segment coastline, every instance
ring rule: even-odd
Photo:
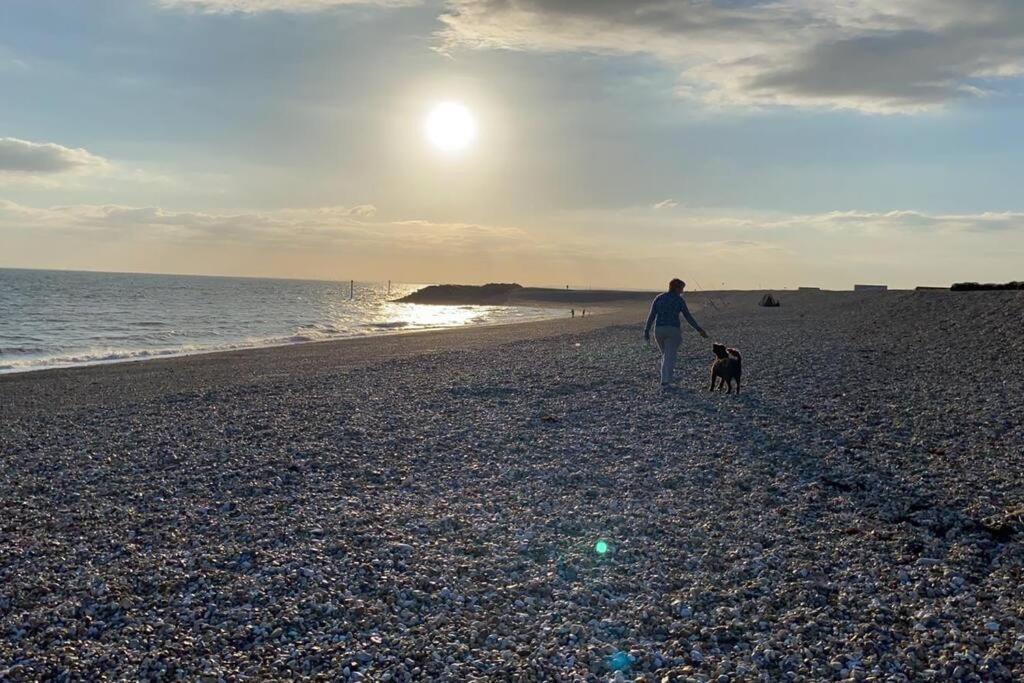
[[[424,330],[395,330],[363,336],[218,350],[69,366],[0,373],[0,419],[42,408],[69,409],[89,405],[116,405],[122,400],[138,400],[176,392],[248,383],[295,373],[332,372],[409,356],[448,351],[471,350],[515,341],[579,333],[606,326],[638,321],[644,312],[634,302],[605,301],[585,318],[558,317],[510,323],[499,323]],[[562,308],[563,303],[539,302],[515,302],[519,305]],[[119,385],[131,386],[130,392],[121,392]]]
[[[415,327],[408,327],[403,323],[367,324],[363,326],[373,332],[340,334],[318,338],[297,333],[288,337],[278,337],[248,342],[229,343],[222,346],[196,347],[176,349],[139,350],[133,354],[127,350],[121,355],[94,358],[89,360],[76,360],[63,362],[52,360],[53,364],[13,368],[0,365],[0,377],[7,375],[71,369],[84,367],[163,360],[201,355],[285,347],[313,343],[337,342],[358,339],[367,339],[392,335],[520,324],[559,319],[553,313],[512,322],[502,320],[458,325],[446,325]],[[550,309],[562,310],[563,306],[546,302],[538,302],[534,304],[526,303],[499,304],[503,307],[535,310]],[[477,304],[465,304],[472,307]],[[568,318],[568,309],[564,310]]]

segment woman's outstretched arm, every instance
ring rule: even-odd
[[[682,300],[681,309],[682,314],[686,320],[701,336],[706,337],[706,333],[702,327],[696,321],[689,310],[685,300]]]

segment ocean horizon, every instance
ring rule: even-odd
[[[559,308],[516,306],[445,306],[402,303],[395,300],[427,285],[423,283],[386,283],[241,277],[0,268],[0,373],[7,373],[188,355],[218,351],[277,346],[414,331],[541,320],[564,314]]]

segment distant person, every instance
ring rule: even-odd
[[[654,299],[644,332],[644,338],[649,342],[652,326],[658,347],[662,354],[660,373],[662,387],[667,387],[672,383],[675,360],[682,339],[680,315],[705,339],[708,335],[692,316],[682,295],[686,283],[677,278],[670,281],[668,292],[661,294]]]
[[[582,309],[582,317],[585,317],[586,313],[586,308]]]
[[[574,318],[575,318],[575,309],[571,309],[571,317]]]

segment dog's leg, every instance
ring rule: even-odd
[[[732,392],[732,378],[730,377],[727,382],[728,386],[726,394],[731,394]]]
[[[736,393],[740,395],[741,385],[741,377],[737,375],[736,382]]]
[[[711,373],[711,384],[709,389],[712,393],[715,389],[716,379],[716,377],[713,371]]]

